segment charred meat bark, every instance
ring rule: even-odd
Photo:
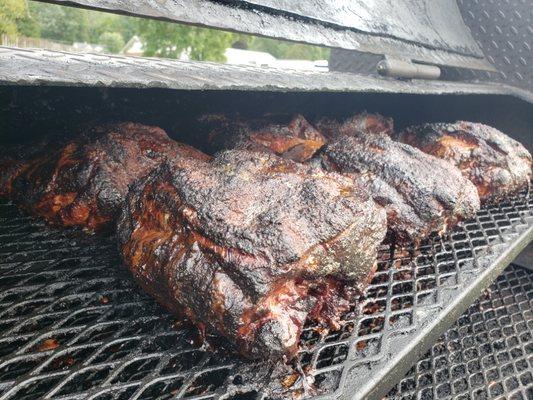
[[[400,241],[419,240],[434,232],[442,233],[462,219],[473,217],[480,206],[476,189],[472,183],[462,176],[461,172],[454,166],[408,145],[394,141],[385,133],[372,133],[361,130],[358,121],[361,117],[357,116],[353,120],[349,120],[337,127],[330,128],[328,135],[332,139],[325,149],[323,156],[323,163],[327,168],[350,176],[361,185],[365,184],[376,202],[386,208],[389,231],[389,235]]]
[[[382,133],[390,135],[393,133],[394,128],[392,119],[378,114],[372,114],[365,112],[357,114],[343,121],[339,121],[334,119],[324,118],[320,119],[316,124],[318,131],[324,135],[329,140],[335,140],[340,136],[351,136],[355,132],[373,134],[380,134]]]
[[[240,149],[220,152],[211,163],[199,160],[167,163],[131,188],[118,225],[118,237],[124,260],[141,286],[169,309],[186,315],[201,328],[221,334],[230,340],[243,355],[251,358],[290,359],[295,355],[302,327],[307,317],[337,328],[339,315],[349,307],[347,299],[363,289],[368,282],[375,263],[377,249],[386,231],[385,212],[345,177],[279,158],[271,154]]]
[[[12,146],[6,146],[0,150],[0,197],[5,198],[10,198],[13,191],[13,181],[23,172],[28,161],[29,160],[36,157],[41,154],[50,146],[58,145],[52,138],[41,140],[41,141],[29,144],[24,144]]]
[[[393,136],[394,139],[418,148],[426,153],[448,161],[459,168],[465,177],[472,181],[477,188],[482,202],[500,201],[511,194],[529,186],[532,176],[532,158],[530,153],[519,143],[498,130],[484,124],[462,121],[452,123],[434,123],[411,127],[403,132]]]
[[[193,148],[178,143],[168,138],[165,132],[159,128],[132,123],[124,123],[96,128],[59,147],[49,148],[46,153],[23,162],[12,181],[11,198],[25,208],[52,223],[64,226],[81,226],[94,231],[106,227],[115,220],[122,205],[130,184],[161,164],[168,157],[173,157],[198,154],[207,157]]]
[[[211,153],[226,149],[241,148],[258,151],[271,152],[283,158],[299,162],[303,162],[311,158],[325,143],[325,138],[301,115],[297,115],[289,119],[285,116],[267,116],[256,119],[246,119],[224,115],[204,115],[200,120],[204,133],[204,141],[206,145],[206,150]]]

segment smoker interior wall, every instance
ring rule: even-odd
[[[398,129],[414,123],[437,121],[453,121],[460,119],[483,122],[496,127],[514,137],[533,151],[533,105],[510,96],[482,95],[416,95],[369,93],[295,93],[228,91],[183,91],[159,89],[116,89],[53,87],[7,87],[0,87],[0,144],[30,141],[37,136],[49,133],[72,133],[79,125],[127,120],[162,126],[174,138],[184,140],[194,144],[194,124],[197,117],[205,112],[238,112],[244,115],[252,116],[264,113],[302,113],[310,119],[324,115],[340,117],[366,110],[392,116]]]

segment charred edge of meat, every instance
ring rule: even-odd
[[[78,183],[76,174],[83,168],[83,163],[81,151],[82,141],[68,143],[65,147],[29,161],[20,175],[14,180],[13,189],[13,200],[29,211],[38,215],[53,224],[64,226],[72,226],[81,225],[91,229],[106,226],[112,218],[114,209],[110,208],[99,210],[95,198],[87,197]]]
[[[240,148],[258,151],[266,151],[271,152],[283,158],[298,162],[304,162],[311,158],[325,143],[325,139],[302,115],[298,114],[292,118],[284,117],[265,116],[265,118],[244,120],[238,117],[216,115],[206,115],[200,118],[204,133],[204,140],[211,153],[227,149]]]
[[[12,160],[2,160],[0,163],[0,169],[1,173],[0,178],[0,197],[5,198],[9,198],[12,193],[12,188],[13,182],[17,176],[21,174],[24,168],[24,164],[20,161]]]
[[[90,230],[101,230],[111,227],[119,212],[130,184],[137,179],[142,177],[161,164],[167,157],[189,156],[199,156],[200,152],[188,146],[172,141],[160,128],[131,123],[112,124],[94,128],[59,148],[25,162],[23,168],[13,180],[12,198],[17,203],[51,223],[63,226],[81,226]]]
[[[243,355],[252,358],[292,358],[296,353],[299,336],[307,316],[338,329],[338,316],[347,309],[350,299],[363,288],[374,264],[377,248],[385,232],[384,214],[377,222],[374,214],[369,222],[379,225],[366,231],[366,237],[373,237],[374,251],[365,245],[365,251],[373,256],[369,266],[359,270],[360,281],[355,285],[332,277],[317,276],[315,263],[325,259],[323,248],[333,248],[342,239],[330,238],[334,242],[320,244],[317,251],[310,249],[291,265],[266,267],[261,255],[249,253],[240,249],[210,238],[197,220],[202,211],[184,201],[183,188],[172,179],[178,173],[174,166],[170,168],[163,167],[131,190],[119,223],[119,239],[124,259],[141,286],[169,309],[183,312],[198,325],[203,325],[209,331],[221,333],[232,341]],[[242,276],[257,277],[258,272],[269,280],[268,290],[249,290],[254,278],[246,284]],[[279,270],[277,274],[269,275],[273,268]],[[355,230],[356,235],[363,236],[361,230]],[[355,229],[349,225],[348,229],[351,233]],[[238,234],[228,231],[229,236]],[[196,206],[202,208],[203,201]],[[332,254],[342,253],[339,249]],[[343,237],[341,230],[337,236]]]
[[[41,155],[46,151],[50,151],[51,148],[55,148],[61,146],[61,138],[52,136],[45,139],[30,143],[8,146],[0,149],[0,197],[11,198],[13,190],[13,182],[27,167],[28,161]]]
[[[341,134],[326,147],[322,163],[331,169],[338,171],[349,176],[363,187],[367,187],[376,202],[386,208],[389,231],[387,236],[401,242],[418,241],[434,232],[443,233],[455,225],[461,220],[473,217],[479,208],[479,199],[474,186],[462,176],[458,169],[446,162],[405,144],[392,141],[390,137],[384,134],[369,134],[352,132],[349,136]]]
[[[477,188],[481,200],[486,203],[500,202],[507,197],[529,187],[532,176],[532,157],[523,145],[496,129],[483,124],[461,121],[453,123],[433,123],[408,128],[403,132],[392,136],[397,140],[415,147],[427,153],[448,161],[458,167],[466,178],[471,180]]]

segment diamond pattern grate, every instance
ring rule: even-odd
[[[432,237],[415,249],[384,246],[380,250],[377,273],[361,301],[344,316],[342,329],[337,332],[322,331],[311,325],[305,327],[298,359],[291,365],[273,365],[246,362],[235,357],[223,339],[211,338],[209,344],[199,345],[196,331],[185,322],[167,313],[137,288],[121,264],[113,239],[86,235],[80,232],[48,228],[38,220],[24,215],[9,203],[0,203],[0,399],[56,398],[61,399],[149,399],[153,398],[230,399],[285,398],[290,395],[301,397],[318,397],[360,396],[365,388],[378,386],[382,383],[373,376],[378,371],[388,371],[393,361],[401,360],[401,343],[420,342],[427,334],[422,327],[439,318],[452,297],[473,288],[475,277],[485,272],[505,267],[497,257],[508,250],[530,240],[533,222],[533,201],[524,194],[499,205],[482,210],[474,220],[465,222],[446,238]]]
[[[533,90],[533,53],[531,49],[531,35],[533,23],[533,13],[531,13],[531,3],[527,0],[501,1],[467,0],[459,0],[458,5],[464,20],[476,41],[483,51],[488,61],[498,69],[498,73],[481,72],[470,70],[461,70],[455,71],[461,79],[476,79],[500,82],[514,85],[529,90]]]
[[[465,400],[476,399],[493,399],[528,400],[533,398],[533,272],[511,264],[495,282],[458,320],[432,347],[416,364],[405,377],[387,396],[388,400],[443,399]]]

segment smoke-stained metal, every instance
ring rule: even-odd
[[[246,3],[258,6],[266,7],[273,12],[282,11],[300,18],[308,18],[312,20],[342,28],[347,28],[370,34],[396,38],[432,48],[450,51],[482,58],[483,54],[463,22],[455,0],[379,0],[375,1],[361,0],[310,0],[297,2],[290,0],[242,0],[233,3]]]
[[[529,270],[514,263],[499,276],[495,282],[457,321],[410,370],[410,372],[383,398],[390,400],[421,399],[447,400],[482,399],[531,399],[533,395],[533,376],[529,360],[533,343],[531,328],[533,301],[533,266],[529,265]]]
[[[314,0],[310,2],[268,1],[163,0],[130,1],[126,0],[44,0],[53,3],[103,10],[125,14],[198,25],[304,43],[387,55],[435,64],[484,70],[493,70],[492,66],[485,60],[460,17],[456,4],[453,0],[384,0],[345,2],[338,3],[333,1],[321,2]]]
[[[482,83],[484,84],[417,80],[406,81],[338,72],[320,72],[219,64],[204,62],[192,62],[147,58],[85,54],[75,54],[35,49],[21,49],[0,47],[0,84],[5,85],[81,86],[102,87],[159,88],[194,90],[228,90],[302,92],[358,92],[381,93],[430,94],[494,94],[511,95],[533,103],[533,93],[498,84]]]

